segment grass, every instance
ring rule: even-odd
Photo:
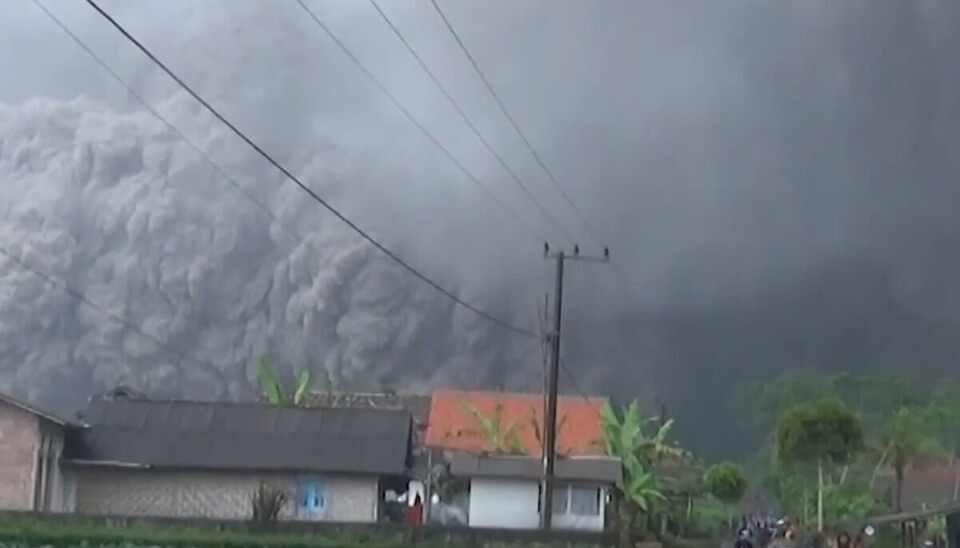
[[[282,522],[278,531],[253,531],[254,524],[248,529],[241,523],[235,528],[221,529],[214,526],[165,524],[151,524],[113,525],[102,521],[72,517],[0,513],[0,548],[24,547],[79,548],[136,547],[169,548],[408,548],[414,545],[418,548],[448,548],[467,544],[487,548],[529,548],[557,546],[558,543],[532,541],[522,542],[486,541],[463,543],[453,538],[412,539],[408,530],[318,532],[282,531]],[[570,547],[593,548],[581,543],[563,543]]]
[[[35,517],[0,515],[0,544],[10,544],[32,546],[49,546],[57,548],[73,548],[81,546],[158,546],[175,548],[270,548],[277,547],[306,548],[344,548],[358,546],[373,548],[399,548],[410,544],[401,534],[387,535],[364,539],[347,535],[335,537],[304,533],[258,532],[239,530],[221,530],[197,527],[176,527],[138,526],[124,527],[78,521],[65,521]],[[417,543],[426,547],[430,545]]]

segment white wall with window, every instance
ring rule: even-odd
[[[570,529],[594,531],[603,531],[605,511],[607,500],[607,489],[598,486],[587,484],[557,484],[553,494],[553,519],[554,527],[560,529]]]
[[[471,480],[470,487],[468,521],[469,527],[519,529],[536,529],[539,525],[539,484],[534,481],[509,479],[478,478]]]
[[[539,527],[541,516],[541,496],[540,481],[542,470],[540,459],[526,456],[480,455],[465,453],[456,453],[451,456],[450,471],[452,475],[470,479],[468,524],[472,527],[531,529]],[[588,531],[604,531],[609,491],[622,481],[622,467],[618,458],[590,456],[559,459],[556,463],[555,476],[557,480],[550,505],[553,511],[553,527],[557,529],[570,529]]]
[[[515,479],[476,478],[471,481],[470,490],[468,522],[471,527],[522,529],[537,529],[540,522],[540,486],[538,481]],[[588,484],[570,484],[558,483],[555,488],[553,499],[553,526],[557,529],[570,529],[592,531],[603,531],[607,492],[605,488]]]

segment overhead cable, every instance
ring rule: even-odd
[[[114,70],[75,33],[38,0],[30,0],[66,34],[118,83],[125,88],[129,95],[135,99],[160,122],[164,125],[190,147],[228,183],[235,188],[250,202],[259,209],[271,219],[279,224],[287,234],[296,241],[300,241],[304,238],[297,234],[280,219],[265,205],[244,189],[242,185],[228,173],[183,132],[168,120]]]
[[[64,282],[58,280],[52,276],[31,265],[5,248],[0,247],[0,254],[29,272],[70,296],[86,305],[111,320],[128,328],[154,343],[161,348],[175,354],[184,361],[192,361],[206,367],[217,369],[215,365],[209,362],[195,358],[155,336],[148,333],[128,320],[93,301],[80,292],[71,288]]]
[[[94,0],[86,0],[89,5],[119,32],[222,123],[256,152],[311,198],[335,216],[355,232],[388,257],[425,283],[448,298],[456,304],[491,322],[511,332],[528,337],[537,337],[535,333],[492,315],[463,300],[423,273],[385,246],[310,188],[224,116],[170,69],[108,13],[101,8]]]
[[[598,232],[586,218],[548,167],[513,117],[502,100],[489,81],[459,35],[438,4],[436,0],[431,0],[432,5],[481,79],[487,89],[493,97],[503,113],[514,129],[521,138],[525,145],[549,179],[594,238],[602,245],[604,243]]]
[[[563,226],[559,221],[534,195],[513,169],[509,166],[498,152],[492,146],[466,114],[447,89],[439,80],[416,51],[382,9],[376,0],[370,0],[370,2],[382,18],[418,63],[423,70],[443,94],[467,125],[478,138],[484,146],[494,157],[515,183],[553,225],[558,227],[574,243],[576,239]]]
[[[543,234],[511,208],[485,185],[479,178],[469,171],[459,159],[445,146],[393,95],[382,81],[376,77],[325,23],[301,0],[295,0],[298,4],[318,27],[322,29],[327,35],[348,57],[378,88],[420,131],[431,142],[486,196],[493,201],[516,222],[542,239]]]

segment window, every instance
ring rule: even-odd
[[[568,511],[568,503],[569,501],[568,486],[564,485],[556,485],[554,488],[552,510],[554,515],[566,514]]]
[[[553,494],[552,508],[555,515],[596,516],[600,514],[600,502],[601,490],[595,487],[568,485],[557,485]]]
[[[301,478],[299,486],[299,496],[298,505],[300,512],[316,516],[321,516],[327,514],[328,503],[325,482],[319,478]]]
[[[578,516],[597,516],[600,512],[600,489],[590,487],[570,486],[569,513]]]

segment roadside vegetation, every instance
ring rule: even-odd
[[[330,531],[318,533],[254,523],[235,523],[228,528],[212,523],[207,526],[179,526],[158,521],[154,524],[117,524],[74,518],[63,519],[58,517],[0,513],[0,548],[28,547],[75,548],[100,548],[115,547],[138,548],[349,548],[407,548],[414,545],[420,548],[437,548],[461,545],[454,539],[414,539],[409,530],[399,527],[374,527],[332,526]],[[520,543],[484,541],[484,548],[505,548],[520,547]],[[590,545],[563,543],[564,548],[594,548]],[[536,543],[546,548],[557,543]]]

